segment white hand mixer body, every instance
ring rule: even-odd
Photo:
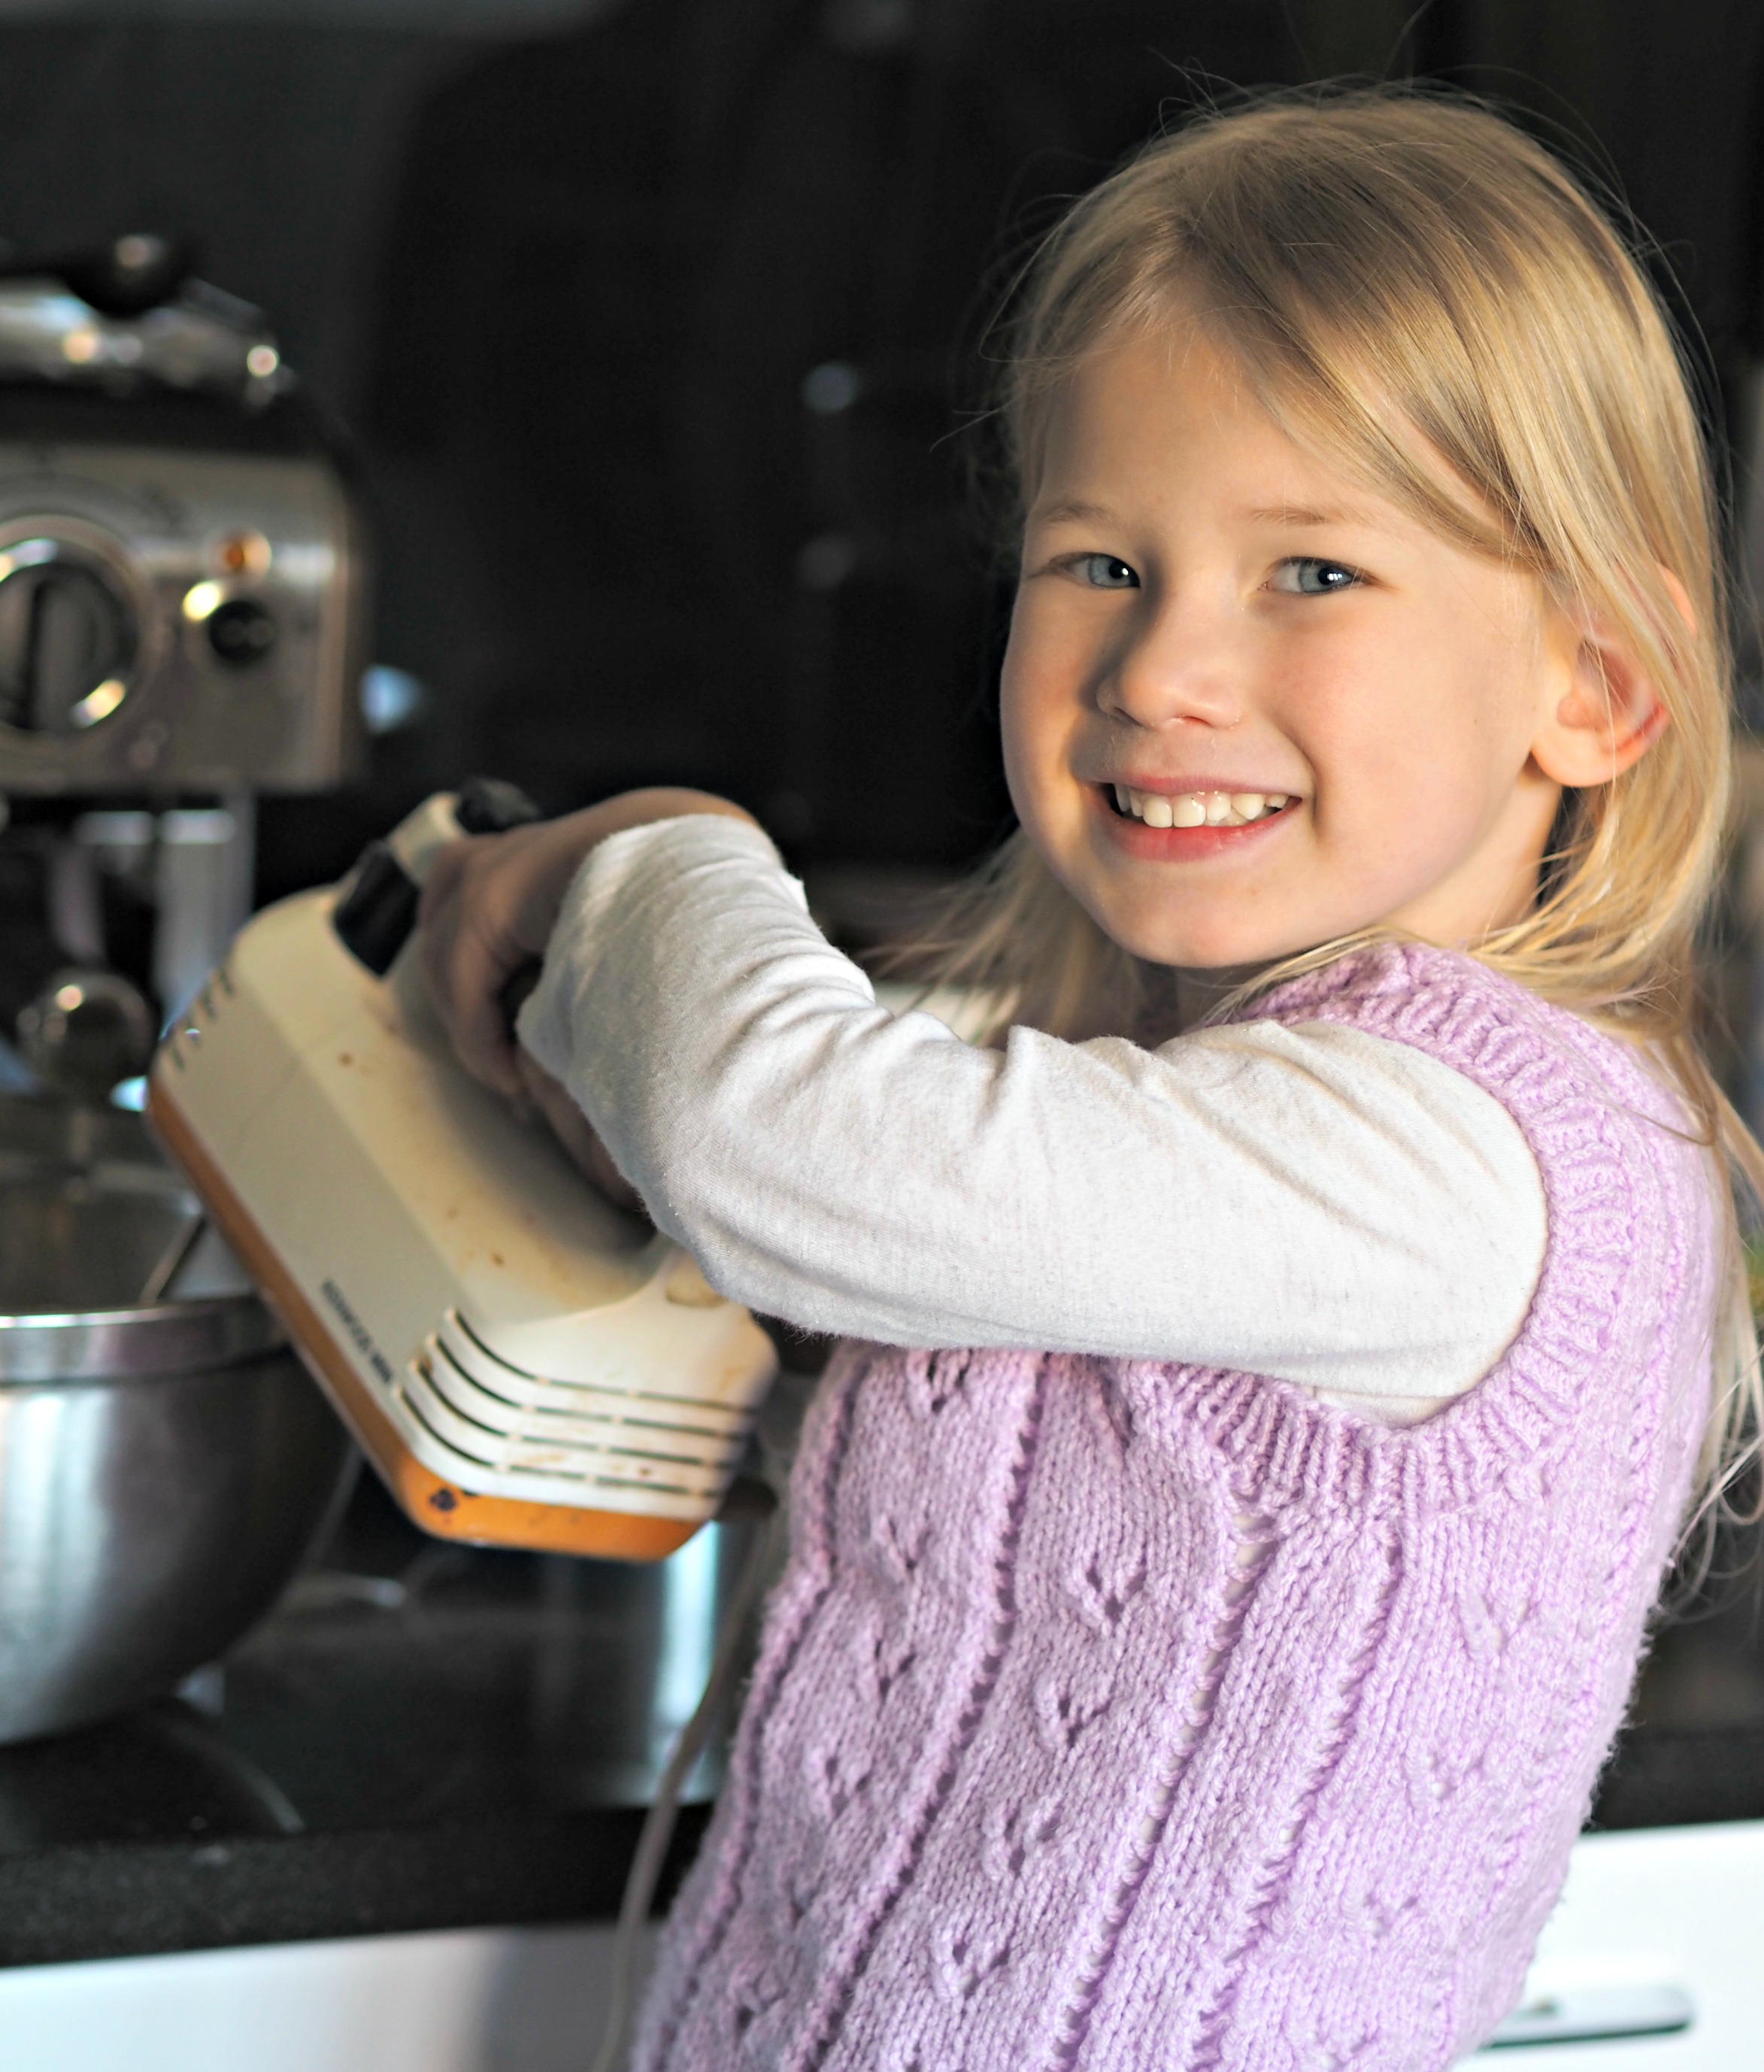
[[[771,1342],[745,1309],[715,1294],[687,1253],[598,1196],[544,1129],[523,1122],[458,1065],[427,998],[412,939],[417,887],[442,844],[494,823],[479,791],[433,797],[371,850],[344,886],[296,895],[257,915],[162,1042],[150,1076],[149,1116],[398,1502],[428,1531],[477,1543],[646,1560],[671,1553],[717,1510],[777,1363]]]

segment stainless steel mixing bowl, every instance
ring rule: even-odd
[[[198,1211],[193,1196],[156,1153],[137,1118],[119,1112],[12,1097],[0,1100],[0,1741],[11,1741],[102,1718],[168,1688],[237,1638],[273,1601],[309,1548],[338,1491],[350,1457],[346,1436],[257,1299],[198,1254],[174,1285],[179,1297],[142,1305],[139,1293]]]

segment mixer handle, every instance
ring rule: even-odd
[[[499,779],[477,777],[465,779],[450,799],[431,800],[385,839],[370,842],[340,890],[331,921],[344,947],[378,977],[385,976],[415,928],[420,895],[420,876],[427,863],[412,861],[401,838],[419,825],[426,828],[421,840],[433,845],[449,832],[445,816],[438,824],[433,816],[437,806],[450,804],[452,825],[466,837],[498,832],[541,819],[540,809],[518,787]]]

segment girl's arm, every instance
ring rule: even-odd
[[[1477,1380],[1523,1321],[1544,1252],[1542,1186],[1519,1128],[1495,1100],[1431,1058],[1352,1029],[1252,1023],[1195,1033],[1152,1053],[1115,1038],[1074,1045],[1018,1029],[1002,1053],[970,1046],[924,1013],[895,1018],[876,1006],[865,975],[824,940],[763,834],[750,823],[700,816],[623,832],[597,849],[564,899],[540,986],[520,1018],[523,1042],[568,1088],[659,1225],[688,1248],[724,1293],[810,1328],[913,1345],[1011,1345],[1192,1361],[1273,1374],[1394,1419],[1417,1416]]]
[[[654,787],[627,792],[576,813],[515,829],[493,839],[462,840],[441,850],[431,864],[420,900],[421,949],[432,996],[461,1060],[481,1082],[511,1099],[522,1100],[530,1089],[502,1004],[503,989],[515,972],[544,955],[569,884],[597,845],[618,832],[683,816],[725,816],[757,827],[743,809],[713,795],[676,787]]]

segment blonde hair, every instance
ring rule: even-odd
[[[1104,343],[1155,329],[1196,304],[1278,423],[1447,540],[1534,572],[1556,598],[1603,619],[1655,688],[1671,723],[1643,758],[1610,783],[1565,793],[1533,911],[1472,946],[1482,962],[1647,1048],[1683,1096],[1698,1135],[1756,1190],[1764,1192],[1764,1156],[1715,1083],[1696,1038],[1695,936],[1716,883],[1730,787],[1731,683],[1716,497],[1686,368],[1658,298],[1604,214],[1548,152],[1479,104],[1410,91],[1363,89],[1266,97],[1158,139],[1070,209],[1019,277],[997,419],[1019,500],[1032,494],[1050,413],[1076,368]],[[1056,881],[1019,831],[965,890],[941,927],[937,980],[989,990],[1005,1004],[1000,1015],[1067,1035],[1145,1031],[1162,1012],[1160,976],[1114,944]],[[1703,1482],[1706,1515],[1750,1459],[1762,1400],[1736,1221],[1729,1219],[1729,1272]],[[1343,953],[1337,942],[1282,965],[1261,984]],[[1453,495],[1428,451],[1469,494]]]

